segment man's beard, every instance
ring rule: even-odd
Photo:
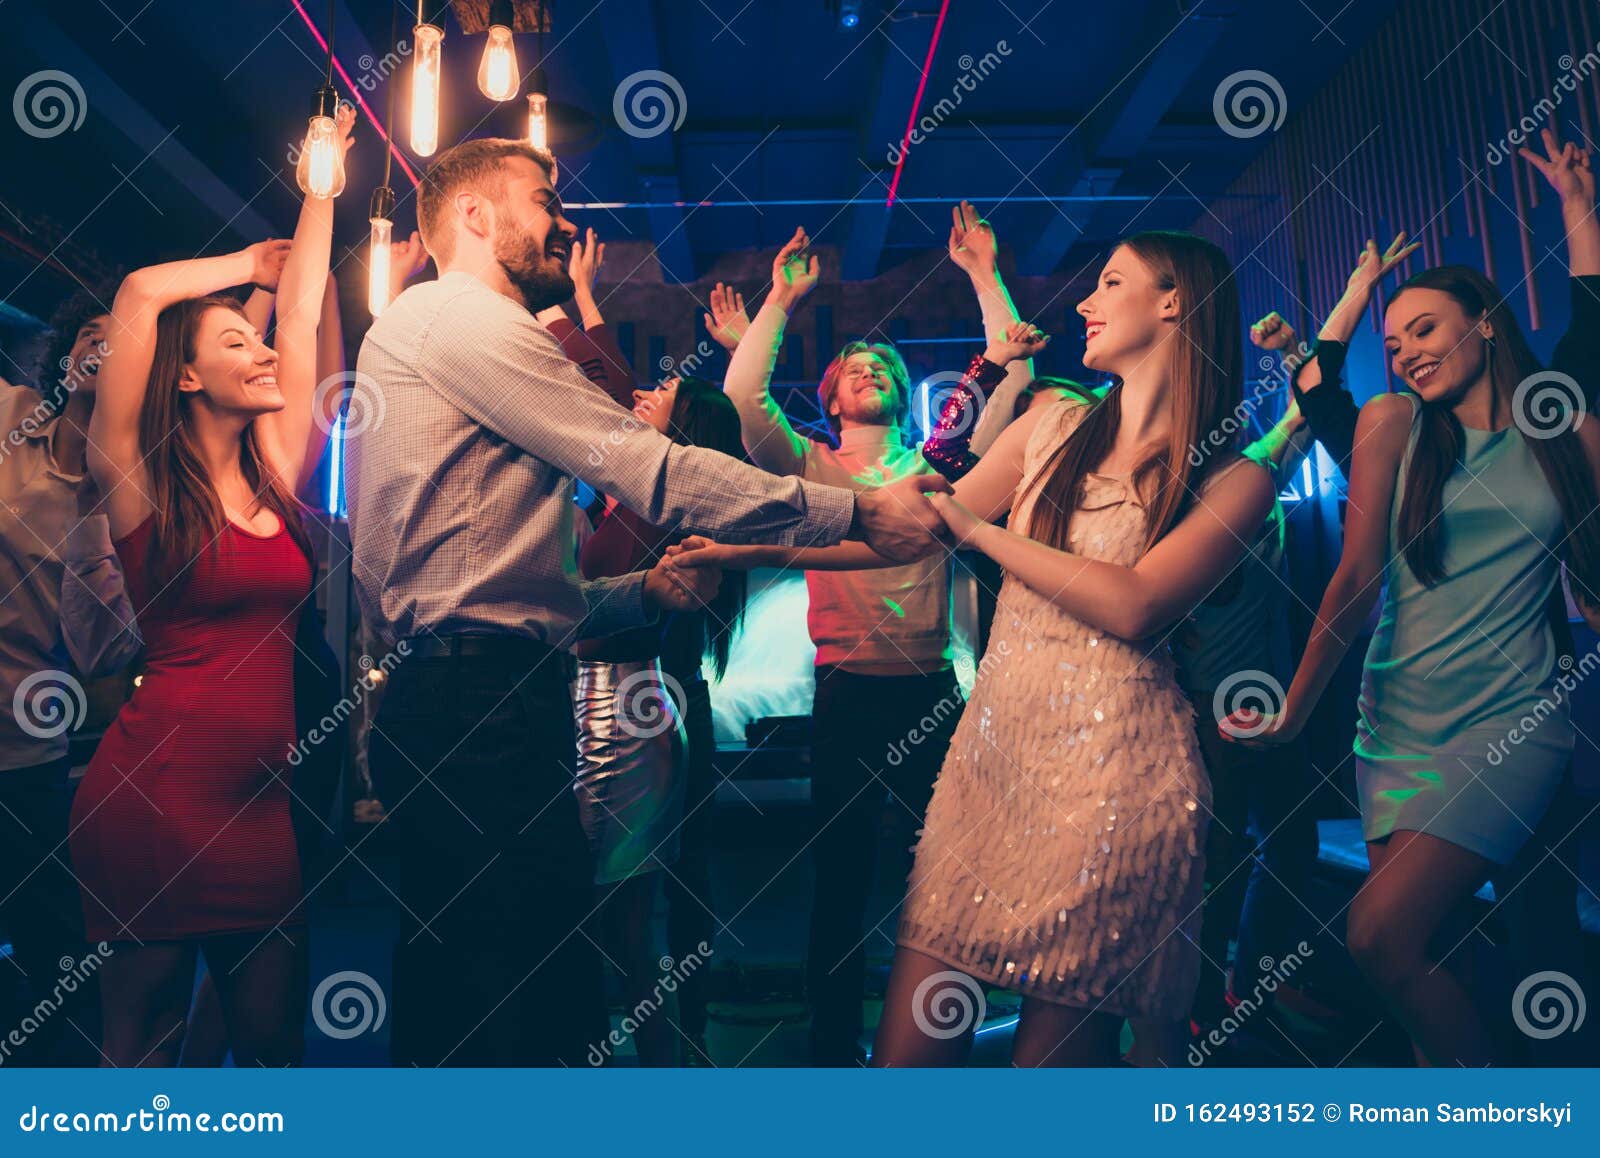
[[[566,302],[573,296],[575,286],[566,270],[544,253],[530,232],[509,227],[501,227],[496,230],[494,255],[508,279],[521,296],[527,309],[532,313]]]
[[[880,391],[870,395],[851,399],[849,405],[850,412],[848,416],[851,421],[864,425],[892,425],[892,404]],[[847,408],[841,403],[841,415]]]

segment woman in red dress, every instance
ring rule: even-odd
[[[311,592],[312,555],[295,494],[319,460],[328,424],[314,421],[317,328],[331,249],[332,201],[306,199],[293,244],[269,240],[229,255],[138,269],[115,296],[87,462],[99,485],[147,649],[145,678],[102,740],[74,801],[71,845],[90,940],[111,943],[101,974],[106,1063],[116,1066],[176,1064],[199,952],[216,980],[236,1066],[298,1062],[306,987],[306,953],[299,873],[290,816],[288,753],[295,741],[291,655],[300,608]],[[276,350],[269,347],[232,298],[208,296],[242,283],[270,283],[280,265]],[[354,115],[339,118],[346,145]]]

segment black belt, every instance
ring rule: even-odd
[[[454,634],[456,635],[411,637],[402,641],[395,648],[408,658],[436,659],[453,658],[497,659],[533,665],[551,657],[563,658],[568,654],[546,644],[528,638],[506,634]]]

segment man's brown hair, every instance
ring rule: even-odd
[[[548,179],[554,180],[554,159],[548,152],[534,148],[524,140],[503,138],[484,138],[465,141],[446,150],[427,168],[421,179],[418,204],[418,226],[424,246],[439,264],[448,261],[453,254],[455,239],[448,203],[456,192],[469,187],[496,202],[503,196],[505,177],[504,160],[514,157],[525,157],[540,167]]]

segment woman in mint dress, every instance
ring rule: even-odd
[[[1600,518],[1593,517],[1600,480],[1600,420],[1590,415],[1600,371],[1600,296],[1600,227],[1594,220],[1595,184],[1587,154],[1545,132],[1546,157],[1523,150],[1560,195],[1575,286],[1572,328],[1549,371],[1540,369],[1505,299],[1481,273],[1459,265],[1429,269],[1402,284],[1385,311],[1385,349],[1411,393],[1378,395],[1362,407],[1354,439],[1344,551],[1281,712],[1268,721],[1231,716],[1222,729],[1250,744],[1283,743],[1297,735],[1384,586],[1384,606],[1366,658],[1354,755],[1371,871],[1351,907],[1346,941],[1356,962],[1409,1032],[1423,1064],[1484,1065],[1492,1060],[1487,1033],[1462,984],[1447,970],[1452,945],[1429,945],[1451,912],[1516,855],[1543,817],[1566,772],[1575,738],[1558,630],[1549,613],[1564,564],[1584,617],[1600,629]],[[1323,334],[1324,341],[1348,341],[1378,279],[1410,249],[1380,255],[1371,243]]]

